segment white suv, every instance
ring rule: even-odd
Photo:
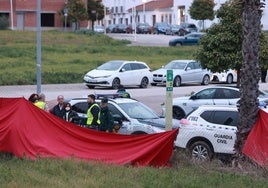
[[[188,149],[193,159],[199,161],[207,160],[212,158],[216,154],[234,154],[234,145],[236,138],[237,125],[239,120],[239,113],[236,106],[232,105],[225,106],[225,105],[218,106],[216,105],[205,105],[201,106],[194,111],[188,115],[186,119],[181,119],[180,124],[179,132],[175,142],[175,146],[182,148]]]
[[[165,129],[165,118],[159,117],[157,113],[142,103],[136,100],[128,98],[119,98],[117,97],[113,98],[109,97],[108,100],[108,107],[112,113],[113,116],[116,123],[118,123],[121,125],[118,133],[123,134],[147,134],[163,132]],[[86,113],[88,108],[87,98],[76,98],[65,101],[68,102],[72,105],[72,110],[76,111],[80,118],[80,125],[84,125],[86,121],[87,117]],[[105,97],[110,96],[105,94],[103,95],[97,95],[96,103],[100,103],[101,97]],[[179,120],[173,119],[173,128],[178,128],[179,124]]]
[[[114,61],[109,61],[103,64],[95,69],[88,72],[84,77],[84,83],[85,81],[87,87],[89,88],[93,88],[97,86],[106,87],[111,87],[115,89],[118,89],[119,85],[137,85],[141,87],[142,88],[147,88],[150,83],[151,83],[152,79],[152,74],[150,69],[146,63],[138,61],[112,60]]]

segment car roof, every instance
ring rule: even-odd
[[[108,99],[108,101],[110,101],[114,102],[118,104],[125,103],[130,103],[139,102],[135,99],[130,98],[114,97],[116,98],[112,97],[107,97]],[[74,98],[66,99],[66,101],[72,101],[83,102],[87,101],[87,98],[86,97],[82,97],[80,98]],[[96,101],[97,102],[98,102],[103,98],[105,97],[100,97],[98,98],[97,96]],[[110,94],[106,95],[108,94],[99,94],[102,96],[107,96]]]
[[[133,60],[111,60],[104,63],[111,62],[121,62],[125,64],[126,63],[134,63],[147,64],[145,62]]]

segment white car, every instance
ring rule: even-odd
[[[202,83],[200,84],[205,85],[209,84],[211,72],[201,67],[200,63],[193,60],[173,60],[163,67],[163,68],[153,71],[153,80],[151,84],[152,85],[154,86],[158,84],[166,84],[166,78],[167,70],[173,70],[173,86],[176,87],[180,86],[181,84],[194,83]]]
[[[214,82],[224,82],[228,84],[230,84],[234,82],[237,82],[237,71],[235,70],[229,69],[228,71],[224,71],[219,73],[220,72],[213,73],[211,77],[211,81]]]
[[[105,30],[104,26],[99,25],[95,25],[94,28],[94,32],[98,33],[103,34]]]
[[[219,86],[213,86],[206,88],[199,91],[195,93],[190,96],[179,97],[173,99],[173,117],[177,119],[179,119],[183,118],[192,111],[198,108],[199,106],[204,105],[236,105],[240,98],[240,92],[238,88],[225,86],[227,87]],[[262,102],[266,102],[267,104],[268,99],[268,95],[267,93],[263,91],[259,91],[259,101]],[[163,107],[163,114],[165,114],[165,107]]]
[[[101,98],[108,97],[108,106],[114,118],[115,122],[121,125],[118,133],[123,134],[146,134],[157,133],[165,131],[165,118],[160,116],[150,108],[144,104],[136,100],[128,98],[123,98],[110,94],[104,94],[102,95],[96,95],[97,99],[96,100],[97,103],[100,103]],[[87,114],[88,107],[87,98],[76,98],[65,101],[68,102],[72,105],[72,110],[78,113],[80,120],[79,125],[85,125],[87,118],[86,112]],[[173,129],[178,128],[179,124],[179,120],[173,119]]]
[[[197,161],[203,161],[211,159],[215,154],[234,154],[234,145],[236,140],[236,136],[237,126],[239,119],[239,113],[235,105],[224,106],[226,105],[218,106],[213,105],[207,106],[205,105],[200,107],[191,113],[184,119],[180,120],[180,126],[178,135],[175,142],[175,146],[187,149],[190,153],[193,159]]]
[[[111,61],[109,61],[103,64],[95,69],[88,72],[84,77],[84,81],[88,88],[95,88],[96,86],[105,87],[111,87],[115,89],[118,89],[119,85],[125,85],[123,86],[130,85],[137,85],[141,87],[142,88],[147,88],[150,83],[151,83],[152,79],[152,74],[147,64],[143,62],[137,61],[115,60]]]

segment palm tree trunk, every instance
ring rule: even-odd
[[[238,126],[237,139],[235,145],[235,165],[237,165],[240,161],[245,159],[242,153],[243,147],[248,135],[255,123],[257,119],[258,115],[258,91],[259,87],[258,83],[260,78],[260,69],[259,65],[260,59],[260,44],[261,22],[260,0],[239,0],[242,5],[242,27],[243,33],[242,52],[243,60],[242,64],[240,82],[241,82],[240,89],[240,104],[239,108],[240,116],[240,121]]]

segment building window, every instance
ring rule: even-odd
[[[54,14],[52,13],[41,13],[41,27],[53,27],[55,26],[54,19]]]

